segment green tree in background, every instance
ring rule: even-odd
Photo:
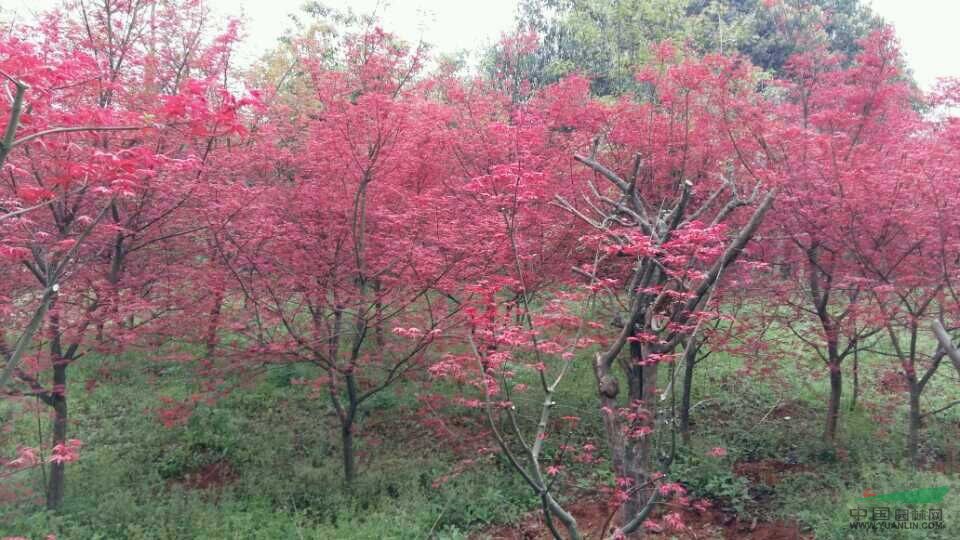
[[[521,0],[517,24],[518,32],[534,32],[542,38],[542,45],[521,61],[522,77],[535,87],[543,86],[573,72],[580,72],[593,78],[593,91],[600,95],[614,95],[635,88],[633,76],[637,66],[647,62],[651,44],[669,39],[698,53],[739,51],[756,65],[778,75],[791,55],[817,42],[826,43],[828,49],[849,56],[858,50],[857,41],[884,22],[859,0]],[[487,70],[493,74],[504,59],[503,47],[497,47],[487,57]]]

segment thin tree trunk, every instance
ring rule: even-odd
[[[345,482],[348,488],[352,488],[356,477],[354,444],[353,420],[349,418],[341,427],[342,453],[343,467]]]
[[[379,279],[371,279],[371,288],[374,298],[373,300],[375,309],[374,320],[374,334],[376,349],[377,360],[381,362],[384,360],[384,354],[386,346],[384,330],[383,326],[384,320],[384,307],[381,292],[381,284]]]
[[[205,344],[205,359],[212,365],[213,358],[218,342],[218,336],[221,317],[222,305],[224,297],[224,290],[219,286],[215,292],[212,306],[208,314],[208,320],[206,332],[204,340]]]
[[[831,443],[835,440],[837,429],[841,401],[842,389],[842,374],[838,360],[835,360],[830,363],[830,391],[824,438],[826,442]]]
[[[18,366],[23,355],[31,344],[33,337],[40,328],[50,308],[55,300],[57,293],[54,287],[48,287],[43,296],[40,303],[31,319],[15,343],[13,351],[6,355],[4,368],[2,373],[0,373],[0,391],[5,390],[7,384],[15,370]]]
[[[66,373],[67,366],[62,359],[58,359],[53,368],[54,378],[54,391],[52,395],[54,414],[52,430],[52,442],[53,446],[66,443],[67,432],[68,412],[65,391],[67,378]],[[62,505],[64,496],[65,478],[65,463],[55,461],[51,464],[49,482],[47,490],[47,509],[54,511],[59,509]]]
[[[857,403],[859,392],[859,356],[858,349],[855,349],[853,353],[852,380],[852,392],[849,410],[852,412],[856,410]]]
[[[693,377],[697,353],[697,347],[694,341],[684,352],[684,361],[683,384],[679,415],[679,429],[684,446],[689,446],[690,442],[690,413],[693,381]]]
[[[541,496],[541,503],[544,513],[545,519],[552,535],[556,538],[560,538],[559,532],[552,522],[552,516],[557,517],[564,526],[568,534],[569,540],[580,540],[581,538],[575,518],[568,512],[551,496],[549,492],[544,492]]]
[[[919,434],[921,426],[920,395],[920,390],[919,386],[915,380],[910,380],[909,413],[908,454],[913,468],[919,468]]]
[[[359,404],[356,381],[355,377],[353,373],[349,373],[345,376],[348,402],[345,413],[341,419],[341,434],[342,444],[344,477],[347,488],[352,489],[356,476],[356,463],[354,445],[354,431]]]

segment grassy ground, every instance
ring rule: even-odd
[[[359,444],[361,478],[351,491],[343,488],[334,420],[326,399],[309,397],[306,389],[289,383],[300,374],[293,368],[276,368],[256,385],[204,406],[183,426],[162,428],[151,410],[160,405],[156,393],[183,397],[194,385],[190,371],[178,365],[144,367],[145,359],[85,359],[72,370],[71,435],[85,442],[80,462],[69,465],[65,508],[56,515],[44,512],[35,497],[7,505],[0,514],[0,534],[39,538],[54,532],[60,539],[449,538],[484,538],[494,525],[518,521],[537,506],[535,498],[513,473],[494,457],[483,458],[445,482],[437,482],[478,454],[445,450],[417,415],[416,385],[408,384],[371,402]],[[670,474],[697,495],[715,498],[718,508],[762,521],[797,521],[804,534],[818,538],[857,538],[868,534],[849,531],[849,510],[865,505],[859,499],[866,488],[881,493],[925,487],[951,486],[943,505],[946,531],[878,534],[890,538],[960,538],[960,482],[957,449],[960,444],[960,408],[927,423],[923,448],[931,470],[914,472],[903,464],[905,417],[902,395],[879,394],[875,379],[862,380],[861,405],[853,412],[844,409],[837,446],[820,443],[827,383],[819,366],[791,360],[783,365],[775,378],[741,377],[739,360],[718,354],[707,360],[697,373],[694,446],[682,451]],[[583,418],[570,442],[596,441],[602,449],[589,366],[582,360],[561,389],[558,415],[577,414]],[[604,469],[590,477],[584,468],[570,467],[563,478],[570,502],[610,479]],[[945,369],[924,398],[928,410],[956,398],[960,387]],[[25,417],[6,436],[8,456],[15,441],[36,445],[37,418]],[[21,474],[16,480],[42,494],[41,470]],[[111,380],[87,392],[82,381],[107,372]],[[721,460],[704,457],[707,448],[726,447],[730,454]],[[863,358],[863,373],[877,372],[869,364],[880,359]],[[892,399],[898,403],[890,412],[881,408]],[[790,464],[768,471],[767,464]],[[160,392],[142,390],[153,384]],[[46,419],[40,424],[47,437]]]

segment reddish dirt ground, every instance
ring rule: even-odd
[[[714,510],[699,512],[690,510],[681,512],[686,529],[681,531],[667,531],[663,532],[647,531],[645,538],[678,538],[694,540],[719,539],[727,540],[736,539],[763,540],[810,540],[809,535],[802,535],[797,524],[793,523],[775,522],[740,521],[736,515]],[[516,524],[492,527],[470,537],[475,540],[549,540],[551,537],[544,523],[540,512],[533,512]],[[607,530],[607,535],[601,535],[601,529],[609,517],[605,503],[598,501],[588,501],[571,505],[570,510],[576,518],[582,536],[586,539],[599,540],[607,537],[611,531]]]
[[[679,538],[695,540],[715,539],[784,540],[808,540],[811,536],[801,534],[798,523],[774,522],[763,522],[755,520],[741,520],[736,514],[715,508],[702,512],[690,509],[681,511],[686,529],[681,531],[647,531],[647,538]],[[540,511],[530,513],[516,524],[491,527],[471,537],[474,540],[547,540],[551,538]],[[775,486],[788,474],[810,470],[808,466],[797,464],[790,464],[774,460],[764,460],[756,462],[739,462],[734,465],[734,473],[747,478],[755,485]],[[604,535],[601,530],[608,521],[609,515],[605,502],[601,500],[584,500],[571,505],[569,509],[575,516],[582,536],[586,539],[600,540],[609,537],[610,529]]]
[[[783,476],[792,473],[801,472],[809,470],[808,466],[797,464],[790,464],[770,459],[756,462],[739,462],[734,465],[734,474],[748,478],[753,484],[762,484],[768,486],[775,486],[782,480]]]
[[[190,489],[206,490],[219,488],[231,483],[237,478],[237,473],[229,462],[225,461],[218,461],[191,472],[184,474],[183,477],[169,481],[168,485],[178,485]]]
[[[474,540],[548,540],[552,538],[544,522],[542,513],[538,511],[529,514],[516,524],[491,527],[470,538]],[[579,530],[584,538],[599,538],[599,531],[607,520],[609,515],[603,502],[597,501],[585,501],[570,505],[569,509],[577,520]]]

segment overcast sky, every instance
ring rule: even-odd
[[[479,46],[496,40],[500,34],[511,27],[517,9],[515,0],[323,0],[326,5],[340,8],[349,6],[359,13],[375,10],[381,15],[385,28],[412,42],[421,38],[435,45],[439,51],[452,52],[465,49],[474,50]],[[918,82],[926,88],[939,76],[960,76],[960,31],[955,27],[960,19],[960,0],[872,0],[873,9],[895,26],[908,61]],[[290,24],[287,15],[298,10],[305,0],[207,0],[219,13],[236,15],[241,9],[246,16],[248,39],[241,52],[243,56],[249,58],[270,47]],[[3,0],[4,6],[25,12],[58,3],[54,0]]]

